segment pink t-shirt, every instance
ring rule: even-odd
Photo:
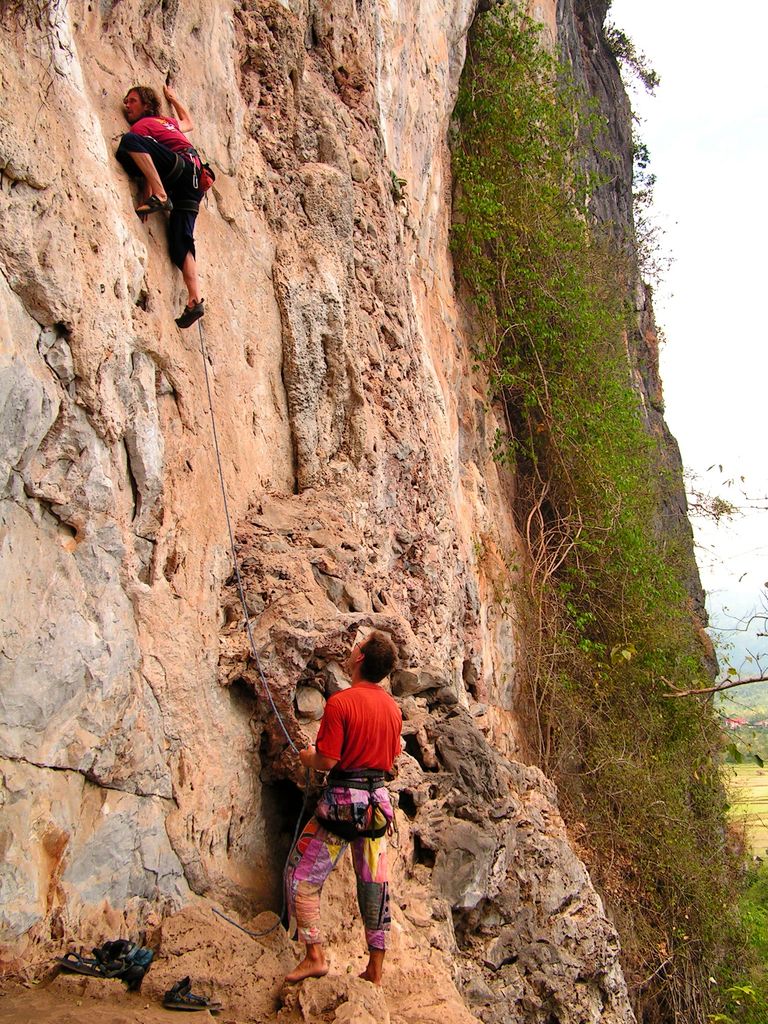
[[[143,117],[130,126],[130,131],[143,136],[152,138],[174,152],[181,153],[192,148],[192,144],[180,129],[176,119],[162,116],[156,117]]]

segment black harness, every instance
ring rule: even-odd
[[[175,163],[172,169],[165,176],[165,184],[171,188],[179,181],[187,166],[191,165],[193,169],[192,188],[199,190],[199,168],[194,158],[200,159],[195,149],[191,148],[182,154],[174,153]],[[179,211],[197,214],[199,211],[200,201],[190,198],[172,200],[174,209]]]
[[[390,773],[375,769],[355,769],[347,771],[334,768],[328,773],[327,782],[331,785],[348,785],[352,783],[361,783],[363,788],[369,788],[370,792],[393,777]]]

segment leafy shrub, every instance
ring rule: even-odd
[[[704,676],[704,653],[682,581],[689,556],[662,528],[664,497],[669,488],[658,443],[634,385],[627,350],[629,337],[637,329],[629,300],[634,278],[631,238],[621,241],[614,226],[600,228],[589,216],[589,198],[604,184],[590,168],[600,164],[602,123],[555,57],[541,45],[538,26],[511,5],[501,5],[476,20],[455,110],[453,247],[456,269],[478,313],[477,361],[487,369],[491,397],[503,405],[509,429],[495,438],[494,454],[516,474],[516,517],[530,557],[516,603],[527,652],[527,700],[539,763],[557,779],[570,823],[583,829],[592,857],[593,875],[611,901],[621,929],[635,1000],[645,1020],[700,1021],[715,1004],[717,988],[708,980],[740,956],[733,893],[734,862],[725,827],[725,800],[717,763],[720,733],[708,702],[670,700],[666,679],[689,688]]]
[[[626,69],[638,79],[648,93],[653,94],[660,83],[660,77],[650,64],[648,57],[643,53],[638,51],[634,43],[628,35],[614,25],[607,25],[605,32],[605,37],[609,48],[621,67]]]
[[[768,867],[764,862],[756,865],[748,872],[744,889],[739,905],[740,920],[745,951],[743,958],[746,966],[739,972],[735,969],[726,980],[724,987],[722,1012],[713,1014],[710,1018],[710,1024],[764,1024],[768,1019]]]

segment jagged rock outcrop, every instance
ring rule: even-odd
[[[391,630],[403,657],[392,687],[404,710],[406,754],[398,782],[401,828],[392,966],[385,1002],[337,978],[298,992],[280,1009],[271,993],[286,950],[264,954],[263,1005],[241,998],[241,1019],[311,1020],[334,1012],[336,1021],[631,1021],[616,936],[564,829],[551,783],[523,764],[516,671],[518,641],[504,586],[523,556],[509,508],[513,484],[488,454],[496,422],[471,365],[472,324],[455,296],[448,242],[450,191],[448,129],[474,0],[416,6],[322,0],[246,0],[184,4],[43,0],[0,4],[4,102],[0,111],[0,550],[2,554],[0,925],[8,969],[38,964],[55,947],[145,925],[177,960],[203,968],[181,941],[199,897],[247,914],[279,906],[279,873],[298,809],[296,761],[271,709],[247,641],[234,585],[198,333],[174,328],[182,284],[167,260],[161,219],[136,220],[130,184],[111,155],[123,123],[119,99],[136,81],[160,85],[168,71],[199,125],[195,137],[219,175],[197,230],[208,308],[202,326],[226,490],[256,643],[275,702],[294,741],[311,739],[326,696],[345,682],[339,667],[355,630],[374,624]],[[358,932],[341,877],[328,886],[328,924],[340,956],[355,955]],[[588,45],[568,2],[536,4],[538,17]],[[223,934],[200,926],[216,959]]]
[[[583,865],[571,849],[558,809],[554,786],[537,770],[500,755],[489,740],[494,730],[489,705],[475,700],[458,665],[452,673],[436,642],[425,646],[423,638],[441,626],[422,588],[409,589],[411,565],[433,572],[433,594],[441,605],[464,588],[439,573],[426,556],[409,561],[417,537],[400,535],[389,555],[385,591],[377,563],[388,538],[355,530],[349,511],[352,496],[341,492],[335,499],[306,492],[300,496],[263,498],[238,532],[245,592],[250,595],[260,666],[250,655],[234,583],[225,602],[229,623],[222,636],[221,683],[253,694],[253,726],[268,778],[287,777],[300,784],[304,775],[289,747],[283,726],[298,745],[314,739],[324,699],[339,686],[341,664],[359,628],[384,628],[396,639],[403,663],[390,682],[403,710],[405,750],[394,786],[401,812],[400,921],[457,965],[460,987],[476,1017],[489,1022],[564,1019],[622,1021],[632,1019],[618,957],[618,941]],[[284,726],[263,696],[263,670]]]

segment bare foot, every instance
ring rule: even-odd
[[[359,976],[361,979],[366,980],[377,986],[381,986],[382,982],[382,975],[385,950],[369,949],[369,960],[365,970]]]
[[[284,979],[286,983],[296,983],[307,978],[321,978],[328,974],[329,968],[324,958],[317,959],[306,957],[290,972],[286,975]]]
[[[380,986],[382,985],[381,974],[377,977],[369,973],[369,969],[367,969],[359,975],[360,979],[369,981],[375,985]]]

